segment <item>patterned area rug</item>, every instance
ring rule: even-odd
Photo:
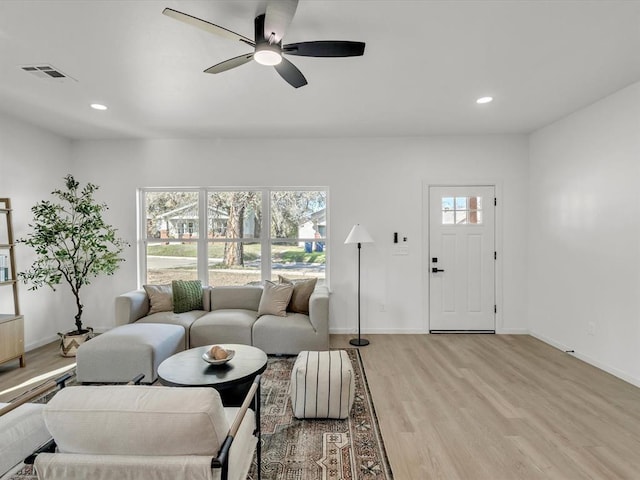
[[[355,398],[350,417],[344,420],[329,420],[319,419],[299,420],[294,417],[288,393],[291,373],[295,358],[269,358],[269,364],[262,381],[262,480],[391,480],[393,476],[387,457],[359,352],[354,348],[348,348],[348,353],[353,366],[356,378]],[[249,475],[250,480],[257,479],[255,463]]]
[[[347,351],[351,360],[356,378],[355,398],[350,417],[344,420],[327,420],[321,419],[299,420],[294,418],[288,395],[291,371],[296,357],[269,357],[268,366],[262,378],[262,480],[392,480],[393,476],[387,457],[362,363],[358,350],[350,347]],[[22,467],[9,480],[37,480],[30,465]],[[247,479],[257,480],[255,461]]]

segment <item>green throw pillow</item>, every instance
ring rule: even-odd
[[[203,310],[203,298],[202,285],[200,280],[187,281],[183,280],[172,280],[173,302],[173,313],[182,313],[194,310]]]

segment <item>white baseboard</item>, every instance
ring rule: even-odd
[[[56,335],[52,335],[54,336],[47,337],[25,345],[25,352],[28,352],[35,349],[53,342],[58,340],[60,338]]]
[[[46,337],[25,345],[25,353],[35,349],[56,341],[59,341],[59,335],[54,335],[52,336]],[[94,333],[103,333],[114,327],[94,327]]]
[[[362,335],[369,334],[429,334],[429,332],[421,329],[369,329],[362,331]],[[526,335],[530,333],[527,329],[501,329],[496,331],[496,334]],[[351,328],[335,328],[330,330],[330,334],[357,334],[357,331]]]
[[[640,387],[640,379],[627,374],[627,373],[603,363],[579,352],[574,351],[574,352],[568,354],[572,355],[580,360],[608,373],[637,387]],[[529,332],[530,335],[564,352],[575,349],[533,332]]]
[[[368,329],[361,331],[361,335],[365,335],[390,334],[428,334],[428,331],[413,329]],[[350,328],[334,328],[330,330],[329,334],[344,334],[357,335],[357,330]]]
[[[498,329],[496,330],[496,334],[521,335],[526,335],[530,334],[529,330],[527,329],[503,328],[502,329]]]

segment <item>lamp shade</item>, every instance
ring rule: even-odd
[[[344,243],[346,244],[369,243],[373,243],[374,241],[365,228],[359,224],[355,224],[351,230]]]

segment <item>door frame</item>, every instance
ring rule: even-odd
[[[429,191],[430,187],[455,187],[490,186],[494,187],[497,204],[495,208],[494,227],[494,239],[497,258],[494,264],[495,268],[494,285],[497,311],[495,315],[495,334],[502,333],[504,323],[503,318],[503,223],[502,207],[504,200],[502,181],[498,180],[485,178],[476,180],[454,180],[450,179],[437,181],[433,180],[422,180],[422,231],[423,243],[422,247],[423,257],[422,261],[423,313],[423,328],[425,333],[430,334],[430,301],[429,297],[431,277],[430,272],[430,206]]]

